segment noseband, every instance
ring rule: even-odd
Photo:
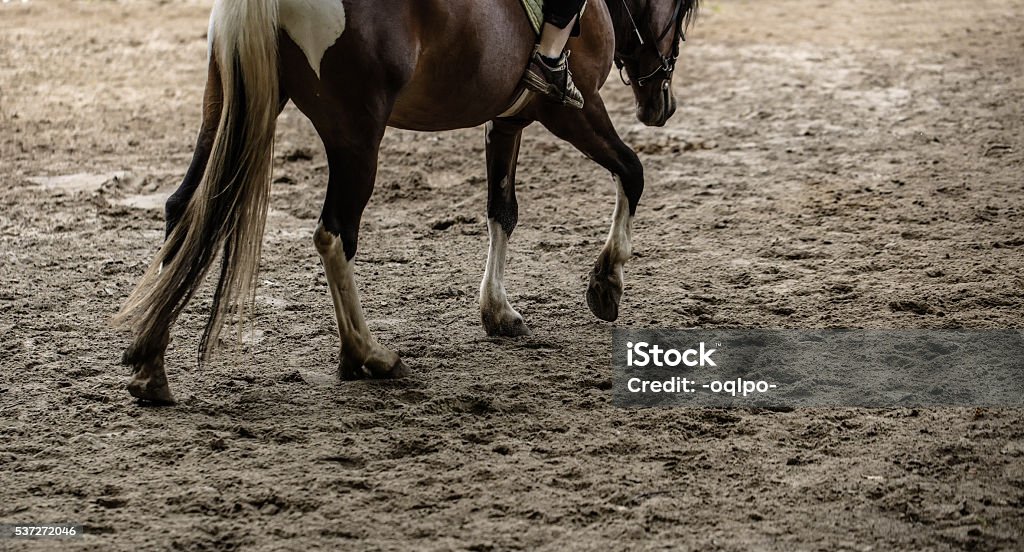
[[[682,20],[685,0],[675,0],[673,17],[651,45],[660,60],[660,66],[648,74],[635,79],[637,86],[642,88],[647,82],[662,76],[664,77],[663,89],[667,89],[679,55],[679,43],[686,41]],[[634,32],[638,38],[642,47],[647,45],[625,0],[621,0]],[[626,73],[622,57],[616,52],[614,62],[619,71],[620,78],[625,85],[630,85],[631,83]],[[674,29],[674,37],[670,54],[666,55],[661,52],[658,44]],[[648,16],[650,16],[650,4],[648,4]]]

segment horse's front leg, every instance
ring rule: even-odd
[[[480,289],[480,304],[482,323],[489,336],[514,336],[529,335],[530,331],[524,322],[522,317],[509,303],[503,283],[508,241],[518,221],[518,206],[515,193],[515,176],[522,131],[530,122],[523,120],[498,119],[489,123],[486,128],[486,146],[488,189],[488,216],[489,248],[486,266]]]
[[[594,94],[586,98],[586,107],[581,111],[552,107],[546,108],[538,119],[557,136],[569,142],[586,155],[615,175],[617,198],[612,223],[606,242],[592,270],[586,297],[588,305],[593,313],[602,320],[614,321],[618,318],[619,304],[623,291],[623,268],[631,255],[631,234],[632,220],[644,188],[643,167],[636,154],[620,139],[611,122],[599,95]]]

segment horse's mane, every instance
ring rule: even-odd
[[[681,27],[680,31],[684,31],[690,27],[696,20],[700,6],[700,0],[683,0],[683,5],[681,11],[681,15],[679,23]]]

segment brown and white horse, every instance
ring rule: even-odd
[[[326,198],[314,237],[329,283],[341,339],[340,376],[346,379],[363,377],[392,378],[406,374],[398,354],[379,345],[366,326],[352,272],[361,216],[374,188],[380,144],[387,126],[422,131],[440,131],[486,124],[489,252],[480,293],[482,320],[487,334],[513,336],[530,333],[518,312],[507,302],[503,281],[507,243],[518,221],[515,174],[522,129],[536,121],[614,174],[618,195],[610,233],[592,271],[586,297],[591,310],[602,320],[615,321],[623,288],[622,267],[631,255],[631,223],[644,186],[643,168],[637,156],[617,135],[598,92],[615,62],[628,75],[637,103],[637,117],[647,125],[662,126],[676,109],[670,83],[683,31],[695,12],[697,0],[592,0],[582,19],[582,34],[570,42],[572,71],[587,104],[580,111],[533,98],[509,114],[520,93],[520,79],[537,38],[518,0],[216,0],[210,23],[209,67],[202,126],[191,165],[179,189],[166,202],[166,242],[114,321],[131,326],[136,334],[122,361],[134,369],[128,391],[143,401],[173,403],[162,363],[172,324],[193,296],[219,252],[222,258],[219,277],[200,351],[212,350],[226,316],[242,316],[253,296],[270,193],[275,120],[289,99],[311,120],[324,145],[330,169]]]

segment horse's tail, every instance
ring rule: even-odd
[[[210,26],[210,62],[218,65],[223,99],[216,135],[205,174],[183,216],[114,320],[115,324],[130,325],[136,332],[135,350],[138,355],[159,347],[168,329],[198,289],[219,249],[222,253],[222,264],[210,314],[199,349],[203,356],[216,347],[218,335],[225,320],[233,314],[241,321],[253,300],[269,200],[274,136],[279,100],[278,46],[278,0],[215,0]]]

